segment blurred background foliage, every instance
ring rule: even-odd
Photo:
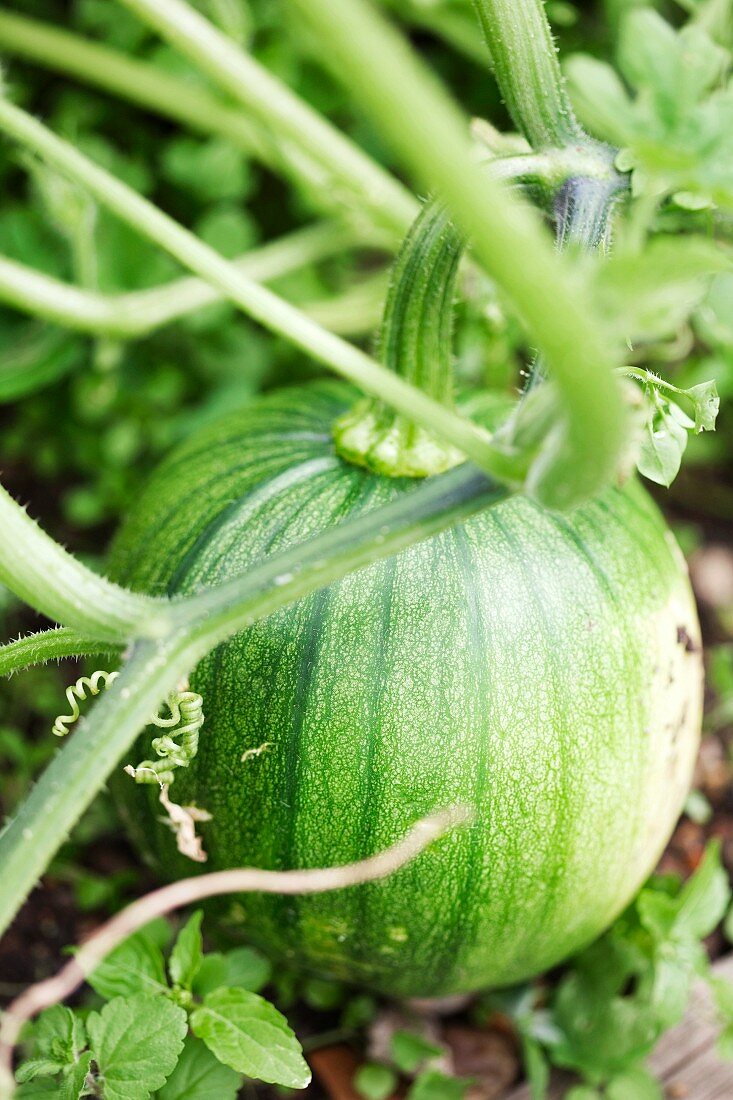
[[[221,409],[243,405],[261,390],[308,377],[318,370],[285,343],[256,328],[227,304],[218,302],[131,342],[90,338],[0,307],[0,465],[4,482],[56,538],[100,568],[110,535],[154,465],[174,443]],[[323,218],[329,195],[293,185],[227,138],[201,135],[20,58],[4,57],[4,77],[15,99],[231,258]],[[705,795],[692,811],[700,828],[708,824],[710,800],[733,841],[729,738],[733,715],[733,432],[733,275],[719,275],[681,316],[675,330],[634,350],[634,363],[657,372],[684,389],[714,377],[722,400],[718,432],[691,436],[681,475],[660,497],[690,558],[705,622],[710,690],[708,728],[714,747],[703,754],[699,784]],[[181,275],[173,261],[37,164],[5,145],[0,150],[0,253],[60,279],[109,293],[144,290]],[[648,106],[648,89],[609,119],[602,109],[616,80],[630,97],[635,88],[629,57],[622,79],[607,64],[624,47],[620,31],[630,8],[657,9],[673,26],[700,15],[709,36],[725,52],[733,46],[733,20],[729,0],[689,0],[652,4],[633,0],[551,1],[546,5],[558,38],[579,113],[594,135],[627,144],[641,194],[656,168],[653,152],[634,144],[637,113]],[[201,11],[376,158],[391,166],[388,152],[318,61],[318,44],[280,0],[195,0]],[[272,282],[275,289],[342,333],[369,346],[379,312],[389,257],[355,220],[347,244]],[[469,0],[380,0],[469,112],[508,127]],[[48,731],[74,668],[37,669],[0,687],[0,812],[8,814],[57,745]],[[112,0],[8,0],[3,9],[69,30],[151,64],[196,88],[216,91],[181,57]],[[516,393],[526,352],[518,327],[485,285],[459,305],[455,346],[460,384]],[[103,798],[54,867],[83,909],[115,907],[136,880],[127,865],[79,857],[79,851],[114,828]],[[730,211],[699,200],[712,177],[689,178],[678,183],[689,199],[663,206],[655,225],[730,237]],[[34,627],[33,615],[0,590],[0,620],[5,639]],[[665,116],[669,141],[688,140],[673,129],[674,112],[662,103],[653,119]],[[79,937],[65,928],[63,943]]]

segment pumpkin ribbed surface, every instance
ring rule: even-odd
[[[202,830],[211,869],[248,865],[276,869],[324,866],[360,859],[397,840],[418,817],[458,801],[477,808],[474,825],[446,837],[386,882],[305,898],[244,896],[229,902],[226,920],[248,938],[311,969],[396,994],[428,996],[514,982],[547,968],[600,933],[639,888],[670,833],[689,784],[700,724],[701,669],[695,611],[681,555],[653,502],[635,481],[568,516],[552,515],[519,496],[280,611],[212,651],[190,678],[203,697],[206,719],[196,760],[178,775],[171,794],[180,803],[195,802],[214,816]],[[384,478],[343,462],[334,452],[330,428],[354,397],[343,385],[325,382],[277,392],[206,429],[172,454],[153,478],[112,549],[112,576],[136,589],[154,593],[189,593],[218,583],[302,539],[414,489],[415,481]],[[122,777],[115,781],[138,845],[171,877],[195,872],[158,819],[157,792]],[[267,742],[271,748],[243,763],[242,754]],[[135,750],[149,756],[149,734]]]

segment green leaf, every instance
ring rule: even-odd
[[[733,982],[722,978],[712,978],[709,983],[713,993],[717,1010],[724,1022],[733,1024]]]
[[[191,1028],[221,1062],[250,1077],[292,1088],[305,1088],[311,1080],[311,1073],[302,1055],[300,1044],[283,1017],[275,1007],[258,995],[240,988],[222,988],[209,994],[202,1005],[191,1014]]]
[[[203,961],[203,944],[201,932],[201,925],[203,917],[203,910],[196,910],[180,931],[171,953],[168,966],[171,980],[174,984],[187,990],[191,989]]]
[[[630,11],[622,23],[619,37],[618,64],[629,83],[635,87],[651,89],[659,116],[668,119],[689,111],[720,78],[728,62],[727,52],[719,47],[698,27],[688,27],[677,33],[659,14],[648,8]]]
[[[722,246],[707,238],[691,235],[686,237],[659,236],[649,242],[641,252],[620,251],[594,266],[594,285],[596,297],[612,334],[627,341],[658,340],[673,336],[705,297],[713,276],[730,270],[733,261],[729,252]]]
[[[731,898],[731,893],[726,872],[721,864],[720,847],[718,843],[710,843],[698,869],[685,885],[680,894],[679,913],[675,928],[676,933],[700,939],[710,934],[723,918]]]
[[[87,1043],[84,1022],[67,1006],[57,1005],[41,1013],[36,1023],[34,1033],[38,1052],[52,1061],[69,1064],[74,1062]]]
[[[94,1057],[104,1081],[104,1100],[146,1100],[150,1093],[162,1087],[178,1061],[187,1029],[186,1012],[166,998],[140,994],[127,998],[118,997],[111,1001],[98,1013],[93,1013],[88,1017],[87,1028]]]
[[[338,982],[315,978],[310,978],[305,983],[302,990],[302,999],[310,1007],[320,1011],[330,1011],[338,1007],[343,1003],[345,994],[344,987]]]
[[[61,378],[82,366],[87,358],[84,341],[52,327],[35,321],[23,322],[8,327],[10,331],[2,332],[3,344],[0,354],[0,404],[11,403],[57,381]]]
[[[601,1092],[591,1086],[581,1085],[572,1087],[566,1094],[565,1100],[602,1100]]]
[[[397,1075],[387,1066],[376,1064],[365,1064],[358,1069],[353,1080],[354,1088],[364,1100],[387,1100],[392,1096],[397,1085]]]
[[[522,1053],[525,1072],[528,1082],[532,1100],[544,1100],[549,1085],[550,1071],[548,1061],[540,1044],[536,1039],[522,1031],[521,1037]]]
[[[419,1035],[406,1031],[395,1031],[391,1040],[392,1057],[395,1065],[400,1071],[406,1074],[412,1074],[429,1059],[443,1054],[442,1048],[426,1040]]]
[[[618,66],[629,84],[635,87],[652,86],[658,95],[675,102],[677,72],[675,63],[677,48],[677,40],[674,29],[656,12],[647,7],[630,11],[621,23],[617,53]]]
[[[469,1083],[455,1078],[450,1078],[436,1071],[426,1071],[419,1076],[412,1086],[407,1095],[407,1100],[463,1100],[469,1087]]]
[[[54,1076],[64,1069],[65,1063],[63,1063],[42,1058],[33,1058],[25,1061],[20,1064],[16,1072],[16,1082],[23,1083],[33,1080],[38,1077],[43,1077]]]
[[[667,487],[673,482],[679,471],[683,455],[688,442],[687,428],[681,420],[684,414],[679,407],[669,402],[653,407],[646,423],[637,460],[637,465],[640,472],[651,481]]]
[[[720,1031],[716,1044],[716,1051],[719,1058],[724,1061],[733,1061],[733,1025],[729,1025]]]
[[[241,1076],[228,1066],[222,1065],[200,1040],[189,1036],[186,1040],[182,1054],[173,1072],[164,1086],[156,1095],[157,1100],[235,1100],[241,1081]]]
[[[704,300],[695,317],[695,327],[706,342],[720,345],[725,349],[733,348],[733,273],[721,273],[715,276]]]
[[[721,48],[698,24],[677,31],[648,5],[635,5],[620,21],[618,64],[627,81],[638,93],[632,101],[610,68],[587,58],[573,59],[567,67],[570,92],[580,118],[590,130],[623,150],[622,171],[633,167],[632,194],[673,195],[688,209],[700,210],[716,204],[729,208],[733,201],[733,90],[724,77],[731,64],[729,51]]]
[[[714,430],[720,406],[720,401],[715,380],[709,380],[682,391],[694,402],[695,418],[695,433]]]
[[[206,954],[193,984],[194,993],[202,998],[218,987],[240,987],[257,993],[269,982],[272,972],[271,963],[262,955],[250,947],[240,947],[224,954],[214,953]]]
[[[635,1067],[613,1078],[606,1087],[606,1100],[663,1100],[663,1094],[662,1089],[658,1081],[652,1074],[642,1067]]]
[[[733,982],[720,978],[711,978],[709,983],[713,994],[716,1007],[721,1022],[721,1029],[716,1046],[719,1057],[724,1060],[733,1060]]]
[[[609,141],[618,146],[624,146],[627,142],[634,123],[633,103],[621,80],[611,66],[589,55],[575,54],[568,58],[563,66],[571,99],[576,111],[584,126],[592,133]]]
[[[704,825],[711,821],[713,814],[713,809],[708,799],[700,790],[694,788],[689,791],[684,807],[684,812],[695,824]]]
[[[222,137],[203,140],[187,136],[173,139],[165,147],[162,159],[162,169],[164,176],[206,202],[245,198],[250,186],[250,176],[247,161],[240,151]]]
[[[59,1100],[78,1100],[84,1094],[87,1078],[91,1067],[92,1059],[92,1052],[86,1051],[65,1075],[61,1083],[59,1093]]]
[[[651,1051],[660,1031],[653,1006],[645,999],[617,995],[612,987],[604,986],[605,979],[590,972],[571,970],[561,983],[554,1001],[554,1018],[563,1036],[552,1048],[552,1057],[555,1064],[578,1070],[596,1078],[609,1076],[624,1071]],[[609,945],[605,937],[598,945],[599,950]],[[618,978],[624,983],[625,976],[622,969]]]
[[[22,1085],[17,1088],[15,1094],[15,1100],[40,1100],[52,1095],[58,1098],[58,1093],[59,1087],[57,1083],[46,1078],[38,1078]]]
[[[119,945],[86,980],[98,994],[108,1000],[144,992],[149,994],[166,992],[168,987],[165,975],[165,960],[158,944],[143,928]]]
[[[232,258],[253,248],[257,239],[257,227],[251,216],[238,206],[221,205],[212,209],[208,209],[195,225],[195,232],[202,240],[227,258]]]
[[[636,368],[627,370],[628,375],[644,382],[647,399],[647,414],[636,463],[641,473],[659,484],[669,485],[678,472],[682,457],[687,445],[687,433],[714,430],[720,402],[715,381],[711,380],[686,389],[679,388],[650,372]],[[678,402],[677,398],[682,398],[691,405],[694,416],[693,421]]]

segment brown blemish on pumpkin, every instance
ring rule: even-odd
[[[700,645],[693,639],[684,625],[677,625],[677,640],[678,644],[682,645],[687,653],[696,653],[700,652]]]

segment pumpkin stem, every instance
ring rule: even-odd
[[[452,331],[454,286],[464,241],[441,204],[431,202],[426,204],[407,235],[394,266],[379,337],[379,353],[382,363],[444,405],[453,405]],[[402,414],[396,413],[378,399],[367,398],[361,400],[334,425],[336,449],[343,458],[383,475],[424,477],[443,472],[463,461],[464,457],[458,449],[431,434]]]

